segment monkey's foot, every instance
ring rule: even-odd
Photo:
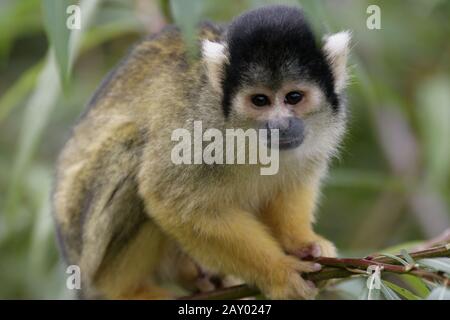
[[[123,300],[170,300],[176,297],[169,291],[165,289],[158,286],[152,285],[143,285],[132,291],[118,297],[118,299]]]
[[[244,282],[232,276],[222,276],[208,271],[198,266],[199,270],[198,277],[195,283],[196,288],[201,292],[206,292],[241,284]]]

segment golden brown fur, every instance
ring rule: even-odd
[[[312,226],[320,181],[326,171],[329,152],[301,159],[289,155],[281,159],[280,172],[274,176],[260,176],[258,166],[244,165],[174,165],[170,158],[172,143],[170,139],[173,130],[179,128],[192,129],[193,120],[202,120],[205,127],[225,128],[227,124],[221,115],[220,96],[205,94],[214,89],[207,83],[207,75],[202,61],[190,62],[186,56],[185,47],[178,31],[172,27],[140,43],[102,86],[75,128],[59,159],[57,179],[54,197],[54,210],[60,236],[68,263],[81,266],[83,293],[84,297],[121,298],[168,298],[174,295],[161,287],[165,283],[181,284],[187,289],[193,289],[200,274],[199,265],[222,275],[234,275],[258,287],[270,298],[311,298],[317,292],[302,280],[300,273],[316,270],[314,263],[302,261],[291,254],[312,243],[320,244],[323,254],[335,255],[334,245],[314,233]],[[216,40],[221,37],[220,31],[207,25],[202,31],[202,39]]]

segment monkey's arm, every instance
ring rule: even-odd
[[[285,254],[276,240],[271,237],[264,225],[257,220],[250,214],[242,210],[229,208],[222,211],[221,215],[213,215],[209,212],[198,212],[183,216],[162,206],[155,197],[146,198],[153,216],[162,229],[174,237],[186,251],[201,263],[218,271],[235,275],[252,284],[256,284],[266,295],[272,298],[311,298],[315,293],[314,289],[300,277],[300,272],[306,272],[317,271],[317,265],[309,262],[302,262],[294,257]]]
[[[316,256],[335,256],[336,252],[333,244],[314,232],[313,228],[314,218],[314,212],[319,188],[317,184],[310,184],[312,185],[302,186],[291,192],[284,192],[277,195],[269,204],[262,214],[262,220],[272,231],[275,236],[280,242],[286,252],[290,253],[302,258],[309,255]]]

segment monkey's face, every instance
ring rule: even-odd
[[[228,29],[224,41],[219,43],[204,41],[203,53],[212,87],[222,96],[222,105],[227,127],[279,129],[279,149],[284,150],[297,150],[303,154],[329,153],[335,148],[343,130],[345,110],[342,96],[347,76],[346,63],[350,36],[347,31],[325,37],[323,44],[319,45],[303,15],[301,10],[281,6],[273,10],[269,8],[247,13],[235,19]]]
[[[268,142],[271,146],[276,145],[282,150],[294,149],[300,146],[306,139],[310,140],[320,135],[320,131],[325,132],[328,128],[321,128],[320,123],[317,122],[317,117],[327,121],[321,124],[329,127],[329,123],[339,121],[340,118],[333,114],[332,109],[327,103],[321,89],[316,85],[304,81],[298,80],[285,82],[277,88],[262,85],[252,86],[248,86],[237,92],[233,100],[230,115],[231,121],[237,126],[239,122],[244,126],[249,125],[257,129],[267,129],[268,133]],[[279,141],[271,141],[270,129],[277,129],[279,134]]]

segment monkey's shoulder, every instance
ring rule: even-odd
[[[168,88],[172,84],[183,80],[187,77],[192,77],[192,72],[195,73],[199,66],[196,59],[189,61],[187,45],[179,28],[170,24],[158,33],[147,36],[133,47],[130,51],[108,75],[103,80],[90,100],[86,109],[85,114],[99,103],[105,102],[110,106],[112,102],[119,103],[124,100],[128,102],[141,93],[147,91],[152,91],[152,86]],[[210,22],[202,22],[198,28],[198,35],[197,44],[200,48],[201,41],[205,39],[212,41],[216,41],[223,37],[224,29],[222,26],[214,24]]]
[[[190,46],[187,42],[181,30],[177,27],[173,25],[168,25],[158,33],[147,36],[133,48],[128,57],[128,62],[132,62],[136,60],[140,62],[149,62],[147,58],[151,58],[155,65],[160,65],[159,62],[164,62],[164,65],[174,65],[180,60],[185,60]],[[196,51],[200,52],[201,43],[203,40],[218,41],[223,38],[225,27],[208,21],[204,21],[199,24],[197,28],[197,36],[194,45],[198,50]]]

